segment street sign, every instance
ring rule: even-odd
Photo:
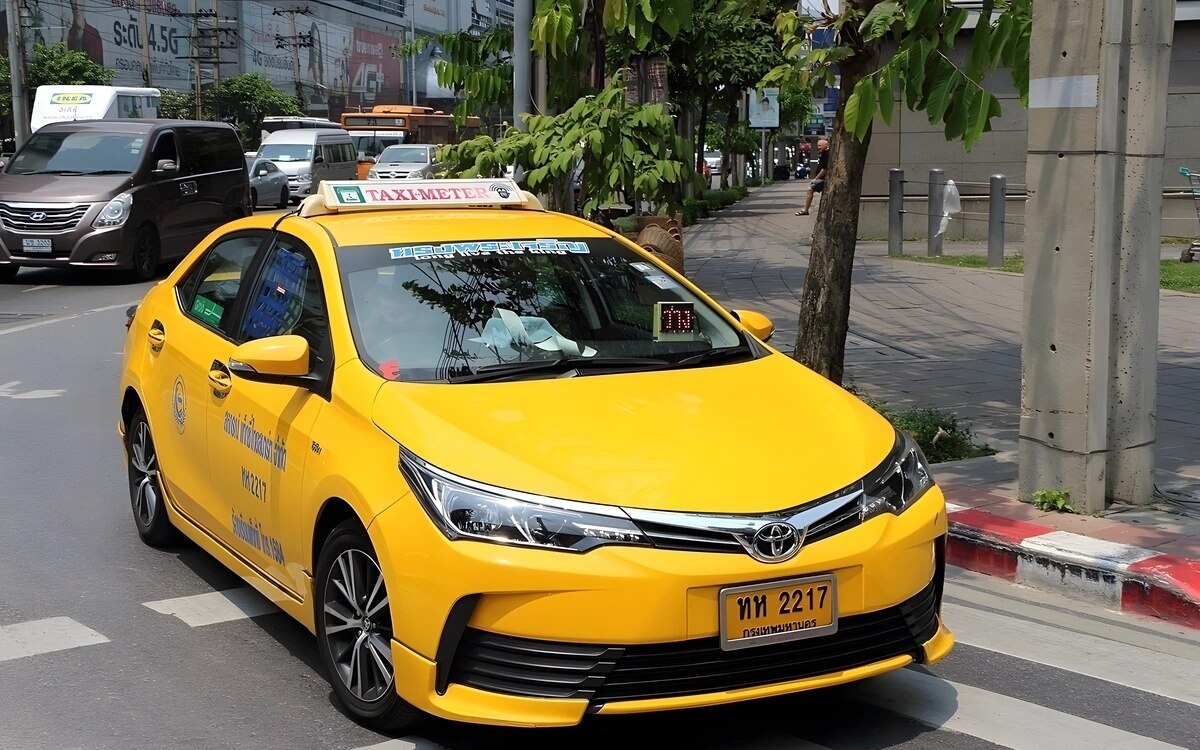
[[[804,125],[804,135],[809,136],[822,136],[826,134],[826,123],[825,116],[820,113],[812,113]]]
[[[754,128],[779,128],[779,88],[765,88],[760,91],[752,88],[749,92],[750,103],[749,110],[749,127]]]

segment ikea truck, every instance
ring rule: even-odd
[[[45,85],[38,86],[31,116],[31,131],[35,132],[44,125],[54,122],[105,119],[157,119],[161,91],[156,88],[141,88],[110,86],[70,85]]]

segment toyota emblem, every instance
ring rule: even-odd
[[[756,532],[747,548],[752,557],[762,562],[775,563],[786,561],[794,556],[799,551],[802,541],[802,534],[789,524],[781,522],[774,522],[765,525]]]
[[[47,214],[43,211],[36,211],[31,213],[29,217],[31,221],[38,222],[45,221],[47,218]]]

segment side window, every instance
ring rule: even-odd
[[[180,174],[186,176],[239,168],[243,161],[237,138],[232,132],[218,128],[185,128],[181,130],[183,142],[182,156],[183,161],[180,165]]]
[[[309,342],[311,360],[313,372],[322,372],[331,360],[331,346],[325,305],[318,270],[306,249],[297,242],[280,238],[269,252],[258,281],[249,298],[244,319],[238,340],[245,341],[274,336],[293,334],[301,336]]]
[[[219,242],[214,245],[181,282],[179,289],[179,299],[185,313],[199,322],[219,331],[226,324],[244,278],[262,241],[262,235],[244,235]]]
[[[169,160],[173,162],[178,166],[179,162],[178,152],[176,146],[174,133],[168,131],[160,134],[157,139],[152,153],[151,164],[151,169],[156,168],[159,161],[165,160]]]
[[[342,157],[341,161],[346,162],[351,162],[356,161],[356,156],[352,144],[342,144],[341,147]]]

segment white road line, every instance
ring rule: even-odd
[[[1200,706],[1200,683],[1195,676],[1195,664],[1172,655],[1088,634],[1059,629],[1021,619],[983,611],[947,602],[944,606],[946,622],[959,641],[968,645],[1111,682],[1120,685]]]
[[[30,656],[109,642],[107,637],[67,617],[54,617],[38,620],[0,626],[0,662]]]
[[[59,286],[57,285],[37,285],[21,291],[24,293],[42,290],[56,288]]]
[[[232,589],[143,603],[147,607],[160,613],[176,617],[191,627],[196,627],[276,613],[280,611],[277,607],[249,586]]]
[[[1087,748],[1091,750],[1184,750],[1179,747],[1021,700],[906,669],[902,669],[859,683],[848,692],[849,697],[913,719],[929,726],[962,733],[1014,750],[1044,750],[1048,748]]]
[[[355,750],[443,750],[443,746],[437,744],[431,741],[418,738],[413,740],[399,739],[389,740],[368,746],[363,746]]]
[[[9,328],[0,329],[0,336],[6,335],[36,328],[55,323],[74,319],[88,315],[118,309],[126,309],[134,304],[138,304],[139,300],[96,308],[74,314],[45,319]]]

